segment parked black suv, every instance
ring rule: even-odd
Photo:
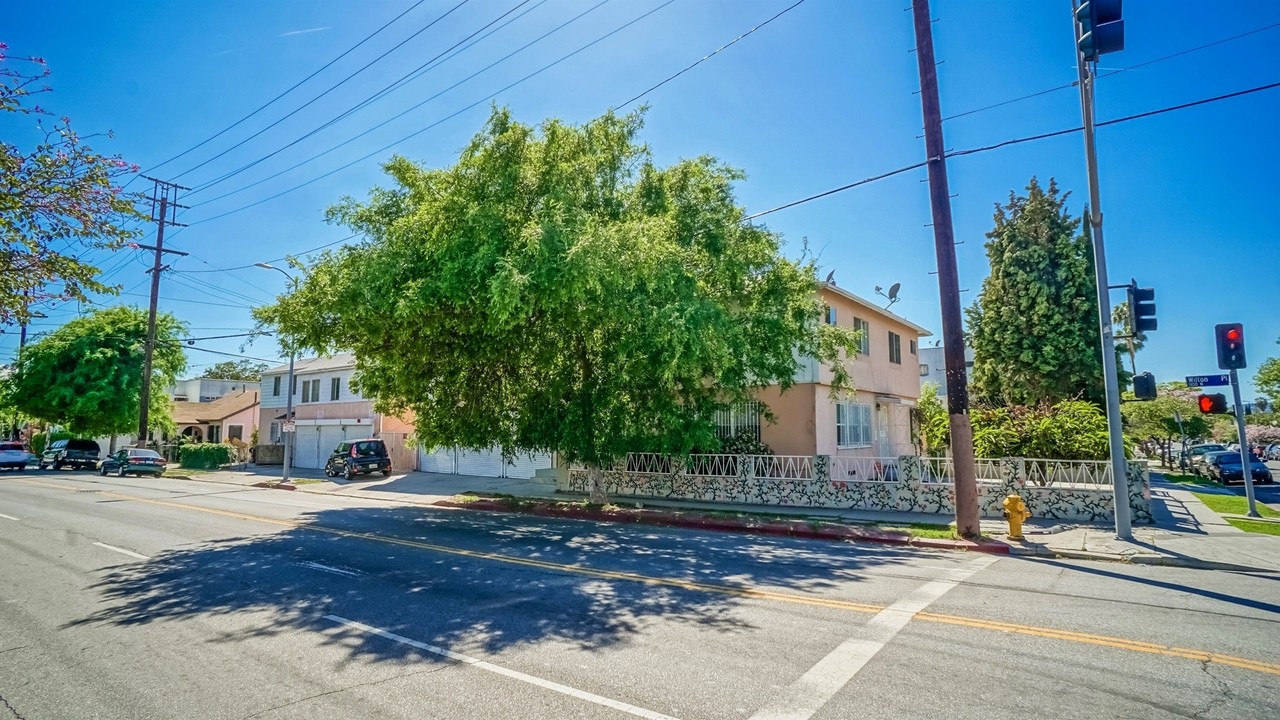
[[[392,464],[385,442],[379,439],[363,439],[340,443],[330,456],[324,468],[325,474],[330,477],[342,476],[349,480],[354,480],[357,475],[381,472],[385,476],[392,475]]]
[[[69,467],[77,469],[96,469],[99,459],[100,447],[95,441],[84,439],[67,439],[55,441],[47,446],[41,455],[38,466],[41,471],[50,468],[57,471],[63,467]]]

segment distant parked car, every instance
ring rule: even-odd
[[[1234,482],[1243,483],[1244,479],[1240,453],[1234,453],[1213,453],[1206,465],[1207,474],[1211,477],[1224,485]],[[1250,468],[1253,481],[1257,483],[1273,483],[1274,479],[1270,470],[1260,458],[1250,454]]]
[[[1198,474],[1200,473],[1200,464],[1205,454],[1213,452],[1223,452],[1228,449],[1221,444],[1211,443],[1206,443],[1192,446],[1184,451],[1184,458],[1189,469]]]
[[[21,442],[0,442],[0,469],[23,471],[27,465],[36,463],[36,457],[24,448]]]
[[[76,469],[91,469],[97,467],[99,458],[100,448],[96,441],[84,439],[66,439],[54,441],[47,446],[40,457],[38,466],[41,471],[47,468],[58,470],[64,467],[70,467]]]
[[[1280,461],[1280,442],[1276,442],[1268,446],[1264,454],[1264,459]]]
[[[163,473],[167,466],[167,461],[157,452],[149,449],[127,448],[118,451],[113,455],[108,456],[101,464],[99,468],[99,474],[105,476],[111,474],[115,474],[120,477],[124,477],[130,474],[140,476],[145,474],[158,476]]]
[[[385,442],[379,439],[364,439],[339,443],[324,466],[324,473],[330,477],[342,476],[349,480],[354,480],[357,475],[380,472],[385,476],[392,475],[392,464]]]

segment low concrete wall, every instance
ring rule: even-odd
[[[612,496],[659,498],[794,507],[814,507],[926,513],[954,516],[954,488],[950,482],[923,482],[924,465],[917,456],[898,457],[895,479],[862,481],[830,479],[830,456],[814,456],[812,477],[794,478],[754,477],[754,464],[745,455],[736,465],[741,469],[737,477],[689,475],[679,461],[672,463],[672,473],[644,473],[611,469],[604,472],[605,491]],[[1034,517],[1107,523],[1113,520],[1113,492],[1109,486],[1088,486],[1079,484],[1043,486],[1027,482],[1024,461],[1018,457],[1000,460],[1003,476],[998,480],[984,480],[978,484],[982,516],[996,518],[1003,516],[1001,503],[1010,493],[1021,496]],[[1128,481],[1132,522],[1136,524],[1151,524],[1149,473],[1146,462],[1130,462]],[[587,470],[574,467],[557,481],[559,490],[585,494],[589,488]]]
[[[283,465],[284,445],[259,445],[254,448],[253,460],[255,465]]]

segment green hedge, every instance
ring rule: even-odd
[[[235,461],[235,450],[231,445],[216,443],[195,443],[179,447],[179,460],[182,467],[198,469],[216,469],[222,465],[230,464]]]
[[[75,434],[63,431],[51,433],[36,433],[31,436],[29,443],[31,452],[38,456],[41,455],[49,443],[59,440],[77,438]]]

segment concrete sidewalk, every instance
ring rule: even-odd
[[[1164,482],[1161,475],[1152,473],[1153,526],[1134,526],[1132,542],[1117,540],[1110,524],[1085,524],[1033,517],[1025,524],[1023,541],[1011,541],[1006,536],[1007,526],[1001,519],[983,519],[982,532],[992,539],[1009,544],[1011,555],[1054,556],[1209,569],[1280,573],[1280,537],[1248,533],[1233,527],[1181,486]],[[413,472],[353,481],[327,478],[317,470],[293,470],[297,491],[431,506],[464,492],[505,494],[517,497],[568,500],[579,497],[556,492],[554,484],[546,481]],[[835,523],[904,526],[912,524],[954,524],[952,517],[920,513],[897,513],[836,509],[784,507],[618,497],[614,502],[620,506],[718,512],[755,513]],[[252,467],[242,471],[220,471],[189,476],[195,480],[251,486],[280,481],[279,466]]]

